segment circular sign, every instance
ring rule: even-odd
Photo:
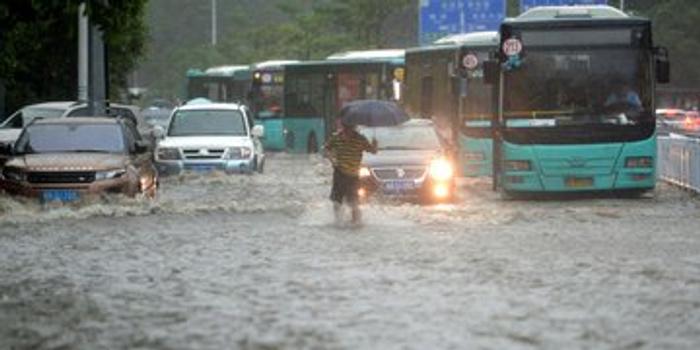
[[[464,56],[462,60],[463,67],[469,70],[473,70],[477,68],[479,63],[478,57],[474,54],[473,53],[469,53]]]
[[[273,82],[272,81],[272,75],[268,73],[262,75],[262,82],[267,83]]]
[[[517,55],[521,53],[523,48],[522,42],[519,39],[515,38],[511,38],[506,40],[503,44],[503,53],[507,56],[513,56]]]

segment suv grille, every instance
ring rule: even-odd
[[[95,172],[31,172],[26,175],[29,183],[50,183],[54,184],[73,183],[92,183],[95,179]]]
[[[203,160],[210,159],[218,159],[222,158],[225,150],[223,149],[210,149],[204,148],[202,149],[183,149],[183,152],[185,159]]]
[[[426,170],[425,168],[407,168],[409,169],[401,168],[383,168],[379,169],[372,169],[372,171],[376,177],[382,180],[403,179],[416,179],[421,178],[424,174]]]

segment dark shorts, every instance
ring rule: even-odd
[[[333,202],[340,203],[344,200],[349,203],[356,203],[358,199],[359,177],[345,174],[336,168],[334,168],[333,181],[330,198]]]

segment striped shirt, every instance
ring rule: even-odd
[[[357,177],[359,172],[362,158],[364,151],[371,151],[373,148],[367,138],[355,131],[346,134],[339,132],[333,134],[326,145],[326,150],[330,152],[331,156],[335,159],[335,166],[343,173],[349,176]]]

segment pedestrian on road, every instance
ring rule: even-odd
[[[377,142],[374,138],[370,144],[366,137],[359,133],[354,125],[341,123],[339,131],[333,134],[324,147],[326,157],[330,159],[334,169],[333,174],[333,180],[330,198],[333,202],[335,218],[338,224],[342,218],[342,205],[344,201],[351,207],[352,217],[352,223],[356,225],[361,224],[361,213],[359,207],[358,197],[359,183],[359,172],[363,154],[365,151],[373,153],[377,153]]]

